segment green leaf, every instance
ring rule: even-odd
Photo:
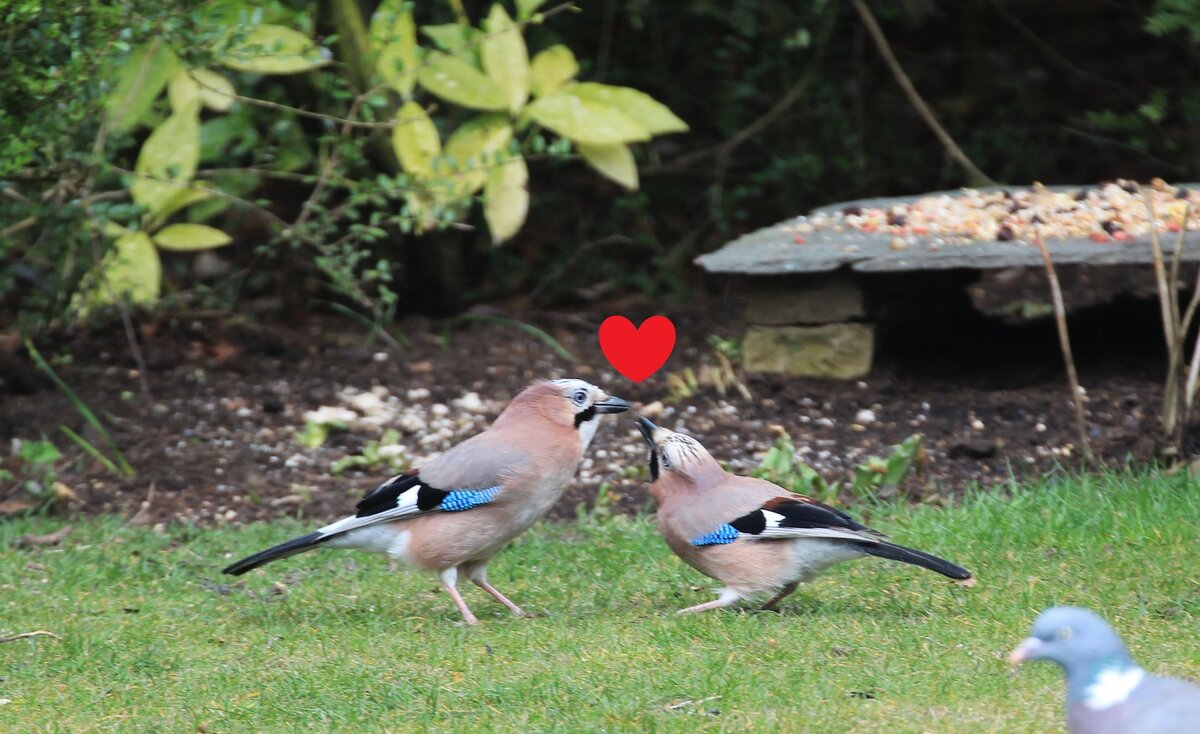
[[[105,114],[110,127],[116,132],[128,131],[143,117],[159,94],[178,65],[175,55],[161,40],[156,39],[149,44],[136,48],[124,59],[116,70],[113,88],[106,102]]]
[[[419,48],[416,37],[416,27],[410,11],[403,9],[406,0],[384,0],[371,18],[369,29],[369,37],[372,48],[377,50],[375,69],[381,78],[407,100],[411,98],[416,79],[416,71],[419,65]]]
[[[427,91],[447,101],[467,108],[485,110],[502,110],[507,108],[507,99],[504,92],[494,81],[467,62],[457,57],[439,53],[429,55],[426,63],[418,72],[418,82]]]
[[[200,100],[204,106],[214,111],[221,112],[227,111],[231,106],[234,100],[235,89],[230,81],[221,74],[206,68],[196,68],[189,72],[199,88]]]
[[[546,2],[546,0],[516,0],[517,14],[518,19],[523,21],[529,19],[538,8]]]
[[[235,70],[265,74],[291,74],[309,71],[330,63],[327,51],[316,44],[303,33],[280,25],[262,24],[243,34],[237,33],[218,46],[215,53],[216,60],[224,66]]]
[[[539,125],[575,142],[587,144],[602,145],[634,142],[648,140],[651,136],[645,129],[620,112],[605,105],[563,92],[559,92],[538,99],[526,107],[525,114]]]
[[[231,236],[221,230],[202,224],[175,224],[164,228],[154,235],[154,241],[160,248],[172,251],[193,251],[211,249],[227,245],[232,242]]]
[[[174,192],[167,198],[153,215],[147,218],[146,224],[148,229],[152,229],[178,211],[192,204],[209,199],[214,195],[208,191],[194,188],[176,187]]]
[[[498,245],[514,236],[521,228],[527,216],[530,198],[528,188],[528,171],[524,158],[515,157],[491,170],[488,176],[483,196],[484,213],[494,244]]]
[[[571,85],[566,91],[577,97],[604,105],[620,112],[653,135],[688,131],[688,126],[665,106],[646,94],[632,88],[585,82]]]
[[[459,23],[421,26],[421,33],[431,40],[441,50],[456,56],[462,56],[467,47],[472,46],[474,42],[478,40],[480,34],[478,30]]]
[[[150,135],[142,146],[135,168],[138,175],[129,187],[134,202],[145,207],[151,216],[159,214],[169,200],[179,192],[180,186],[169,181],[191,181],[198,165],[200,138],[198,115],[195,110],[189,113],[176,113],[165,119]]]
[[[176,113],[186,113],[195,114],[200,103],[200,89],[186,69],[179,68],[172,75],[168,82],[168,96],[172,110]]]
[[[638,173],[636,164],[632,153],[627,146],[622,144],[600,145],[579,144],[577,149],[590,166],[604,176],[630,190],[636,190],[638,186]]]
[[[481,53],[483,67],[489,77],[503,90],[509,111],[515,115],[523,107],[529,96],[530,74],[530,65],[527,48],[519,27],[511,19],[501,4],[497,3],[491,7],[487,23],[487,34],[482,38]]]
[[[392,140],[393,148],[403,170],[408,174],[423,178],[433,176],[433,162],[442,152],[440,141],[436,127],[423,108],[415,102],[408,102],[397,112],[397,124],[392,130]]]
[[[530,83],[533,95],[539,97],[551,94],[559,90],[577,75],[579,67],[573,52],[566,46],[559,44],[548,48],[540,52],[533,58],[530,73]]]
[[[148,234],[139,231],[126,234],[116,240],[114,249],[101,263],[100,277],[87,301],[94,304],[114,304],[124,300],[136,304],[151,304],[157,301],[161,286],[161,263],[157,252]]]
[[[472,119],[458,128],[446,142],[443,159],[447,161],[453,179],[456,183],[453,194],[454,198],[470,196],[483,188],[488,179],[489,168],[504,160],[504,152],[514,133],[509,120],[503,114],[486,114]],[[434,173],[441,173],[437,166]]]

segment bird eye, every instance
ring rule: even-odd
[[[582,406],[586,404],[588,397],[588,392],[583,389],[579,389],[573,394],[572,399],[575,404]]]
[[[1072,636],[1073,632],[1071,628],[1067,626],[1063,626],[1058,628],[1055,632],[1055,637],[1060,640],[1067,640]]]

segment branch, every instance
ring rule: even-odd
[[[991,185],[995,182],[974,165],[941,125],[933,111],[920,96],[912,82],[901,67],[874,16],[863,0],[852,0],[855,7],[885,62],[896,78],[897,82],[911,103],[938,138],[950,156],[962,165],[975,185]]]
[[[1042,237],[1040,227],[1035,227],[1035,242],[1041,251],[1048,279],[1055,315],[1060,344],[1072,393],[1072,404],[1074,408],[1076,424],[1084,458],[1087,463],[1092,463],[1094,459],[1087,430],[1086,419],[1082,404],[1082,391],[1078,378],[1071,348],[1062,291],[1055,268],[1048,249]]]

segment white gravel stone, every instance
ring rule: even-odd
[[[481,414],[485,412],[486,407],[477,392],[467,392],[461,397],[451,402],[455,408],[470,414]]]
[[[356,421],[358,415],[353,411],[346,408],[335,406],[322,406],[314,411],[307,411],[304,415],[304,419],[306,423],[315,423],[320,425],[343,424],[349,425]]]
[[[865,425],[873,423],[876,421],[876,415],[874,411],[869,409],[861,409],[855,414],[854,422],[858,424]]]

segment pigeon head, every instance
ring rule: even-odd
[[[1074,607],[1054,607],[1044,612],[1035,620],[1031,634],[1010,654],[1009,661],[1016,665],[1028,660],[1046,660],[1058,664],[1067,675],[1069,696],[1074,699],[1087,697],[1090,691],[1103,677],[1138,670],[1118,635],[1100,616],[1086,609]]]

